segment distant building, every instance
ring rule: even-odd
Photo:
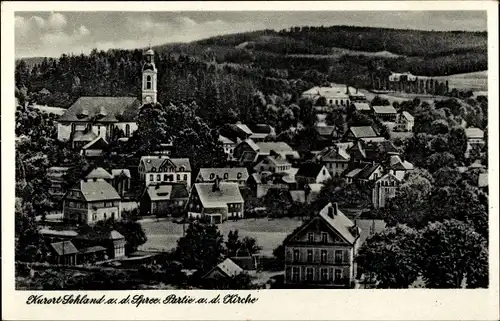
[[[485,143],[484,138],[484,131],[478,128],[473,127],[465,128],[465,132],[467,137],[467,148],[465,154],[466,157],[470,157],[470,153],[473,148],[481,148],[483,147]]]
[[[357,165],[353,169],[348,171],[345,176],[346,182],[350,183],[357,182],[362,183],[366,183],[370,181],[374,181],[381,177],[383,172],[383,168],[380,164],[375,163],[371,164],[362,165],[364,164]]]
[[[375,131],[371,126],[351,126],[348,131],[344,136],[345,140],[350,141],[355,141],[364,138],[372,138],[379,137],[377,133]]]
[[[209,281],[214,281],[216,282],[222,279],[229,279],[234,277],[244,272],[244,269],[242,268],[231,259],[227,258],[217,265],[207,273],[202,278]]]
[[[96,167],[98,168],[95,168],[89,173],[85,176],[86,179],[91,180],[101,179],[107,181],[109,184],[113,179],[113,175],[112,175],[107,171],[101,167]]]
[[[123,197],[128,192],[129,192],[131,185],[131,175],[130,170],[126,169],[112,169],[111,176],[112,174],[112,184],[115,188],[119,194],[119,195]]]
[[[278,155],[283,158],[289,160],[298,160],[300,156],[297,151],[293,150],[289,145],[283,142],[260,142],[256,143],[249,139],[238,144],[234,151],[234,158],[239,160],[241,164],[249,165],[253,165],[261,160],[267,156],[274,155]]]
[[[238,184],[234,183],[221,182],[220,179],[216,179],[213,183],[195,183],[192,188],[190,197],[186,205],[186,209],[188,213],[188,217],[206,219],[213,223],[220,223],[230,218],[244,218],[244,201],[239,189]]]
[[[261,142],[268,138],[276,135],[275,129],[271,126],[266,124],[243,124],[239,122],[235,124],[227,124],[223,126],[220,130],[221,135],[226,138],[235,143],[239,143],[248,139],[251,139],[255,142]]]
[[[284,159],[278,155],[273,156],[267,156],[263,159],[257,164],[253,167],[254,171],[259,173],[264,172],[278,173],[283,172],[287,172],[292,168],[292,164],[288,160]]]
[[[51,196],[56,200],[61,200],[67,190],[64,187],[65,181],[64,176],[70,168],[68,167],[50,167],[47,171],[47,177],[50,182],[50,185],[48,191]]]
[[[396,155],[400,155],[398,150],[391,141],[385,139],[373,141],[366,141],[362,139],[352,146],[348,151],[350,155],[352,161],[359,163],[371,163],[380,161],[380,157],[390,157]]]
[[[77,265],[77,258],[79,251],[71,241],[63,241],[59,242],[51,243],[49,247],[49,254],[48,259],[51,263],[55,264],[66,265]]]
[[[303,163],[299,168],[295,176],[299,190],[308,184],[321,184],[331,178],[331,176],[329,172],[325,166],[321,164],[315,163]]]
[[[292,286],[352,288],[356,274],[356,265],[354,259],[359,246],[360,228],[340,211],[336,203],[328,203],[312,220],[308,221],[286,238],[284,242],[285,250],[285,284]]]
[[[285,172],[274,173],[266,171],[261,172],[257,173],[253,173],[249,178],[247,184],[250,189],[255,197],[260,198],[266,195],[270,189],[275,189],[286,190],[295,189],[297,184],[296,183],[295,175],[298,169],[292,167],[289,171]]]
[[[349,97],[351,102],[355,103],[360,102],[365,102],[367,99],[364,93],[359,92],[358,88],[348,87],[348,91]]]
[[[369,104],[370,103],[364,102],[356,102],[352,104],[356,111],[367,114],[371,112],[372,110]]]
[[[102,155],[103,151],[109,146],[108,142],[104,139],[100,135],[93,140],[85,145],[81,147],[81,155],[82,155],[88,158],[97,157],[103,156]]]
[[[85,178],[78,183],[65,194],[63,204],[63,217],[66,222],[81,224],[92,224],[98,221],[109,219],[121,219],[121,200],[120,196],[111,184],[101,178],[93,178],[91,179]]]
[[[404,130],[409,132],[413,131],[414,122],[414,118],[409,112],[405,111],[404,111],[400,113],[398,119],[398,125],[400,125]]]
[[[309,99],[315,103],[317,103],[318,99],[323,98],[327,106],[349,106],[350,102],[349,92],[346,86],[339,86],[333,85],[329,87],[314,87],[302,93],[302,97]]]
[[[144,182],[146,186],[156,184],[162,182],[181,182],[186,184],[189,190],[191,183],[191,166],[188,158],[171,158],[167,156],[163,156],[159,155],[155,156],[141,156],[138,169],[140,180]]]
[[[410,163],[407,161],[402,161],[400,157],[401,156],[395,155],[390,157],[390,168],[393,172],[393,173],[399,180],[403,180],[403,179],[408,171],[410,171],[414,169],[414,165]]]
[[[155,185],[150,185],[146,187],[140,201],[140,211],[141,215],[160,215],[167,216],[169,213],[171,216],[173,207],[181,207],[185,205],[189,198],[189,192],[185,183],[159,183]]]
[[[335,176],[339,176],[348,168],[350,160],[350,156],[345,149],[341,148],[338,146],[334,146],[332,147],[328,147],[319,152],[313,159],[324,165],[330,173],[332,177]]]
[[[395,175],[391,173],[387,173],[387,174],[383,176],[377,180],[374,187],[372,191],[372,203],[374,208],[381,208],[385,207],[387,200],[391,198],[395,197],[397,189],[402,181],[395,176]]]
[[[219,136],[219,140],[223,145],[223,147],[224,151],[230,160],[234,157],[233,156],[234,148],[236,147],[236,143],[230,139],[224,136],[220,135]]]
[[[390,106],[372,106],[373,111],[375,115],[376,116],[383,121],[388,122],[395,122],[397,117],[397,113],[396,109],[392,106],[388,105]]]
[[[228,168],[201,168],[196,178],[196,183],[207,182],[213,182],[218,177],[224,182],[232,182],[236,183],[240,186],[245,186],[249,176],[247,169],[243,167],[235,167],[231,168],[227,167]]]

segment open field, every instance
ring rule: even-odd
[[[334,59],[339,58],[345,55],[352,56],[364,56],[368,57],[391,58],[396,58],[402,56],[395,54],[388,51],[383,51],[373,52],[353,50],[341,48],[336,48],[335,47],[331,48],[332,52],[329,54],[290,54],[286,56],[292,57],[315,58],[327,58]]]
[[[257,219],[247,219],[236,221],[227,221],[217,226],[226,240],[229,231],[237,229],[241,238],[246,236],[255,238],[258,244],[263,248],[260,254],[271,256],[274,249],[281,244],[285,237],[301,224],[301,221],[297,219],[273,219],[261,218]],[[154,249],[161,250],[170,250],[176,247],[177,241],[183,235],[183,226],[166,219],[165,221],[151,221],[141,222],[149,240],[139,249],[146,250],[150,250]]]
[[[432,77],[433,79],[442,80],[448,80],[450,89],[465,90],[479,91],[483,91],[488,90],[487,86],[488,74],[487,70],[483,71],[475,72],[446,76]]]

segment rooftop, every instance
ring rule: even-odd
[[[376,137],[378,136],[374,130],[371,126],[352,126],[351,125],[350,130],[353,134],[355,138],[372,137]]]
[[[115,200],[119,200],[120,196],[112,185],[107,182],[103,180],[99,180],[95,181],[91,180],[86,181],[82,180],[71,190],[77,190],[81,192],[86,201],[90,202],[94,201]]]
[[[147,191],[151,201],[167,200],[171,200],[187,198],[189,197],[189,193],[187,189],[185,184],[179,183],[177,184],[173,183],[171,184],[164,184],[152,185],[148,186]]]
[[[484,137],[484,131],[478,128],[470,127],[471,128],[466,128],[465,131],[467,138],[483,139]]]
[[[80,97],[59,119],[60,122],[87,122],[96,119],[100,122],[105,122],[134,121],[139,111],[141,105],[139,100],[134,97]]]
[[[353,104],[356,110],[361,111],[370,111],[371,109],[369,104],[367,103],[361,103],[357,102]]]
[[[376,114],[397,114],[397,113],[396,109],[392,106],[372,106],[373,109]]]
[[[295,175],[297,176],[313,178],[316,178],[324,167],[324,165],[316,163],[303,163],[299,168],[296,174]]]
[[[197,192],[201,202],[204,208],[225,207],[227,206],[227,203],[242,203],[243,199],[241,194],[237,183],[221,182],[219,184],[219,189],[214,189],[214,183],[195,183],[194,186]]]
[[[180,171],[182,168],[182,171],[190,172],[191,170],[190,162],[188,158],[171,158],[167,156],[155,155],[151,155],[147,156],[142,156],[140,162],[144,164],[145,172],[159,172],[160,168],[165,167],[169,165],[174,166],[176,170]]]
[[[102,167],[98,167],[94,169],[85,177],[88,179],[113,179],[113,175],[112,175],[104,169]]]
[[[247,169],[244,167],[234,167],[230,168],[228,167],[226,168],[201,168],[198,175],[198,179],[200,176],[203,181],[209,181],[214,180],[218,175],[220,179],[227,180],[247,180],[249,176]]]
[[[64,255],[75,254],[79,252],[77,248],[75,246],[71,241],[63,241],[61,242],[51,243],[50,245],[53,250],[59,255]]]

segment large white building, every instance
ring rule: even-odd
[[[137,128],[136,120],[141,107],[146,104],[153,104],[157,103],[157,70],[154,63],[154,52],[150,48],[145,54],[145,61],[143,65],[142,78],[142,101],[135,97],[80,97],[58,120],[58,139],[62,141],[78,141],[78,143],[72,145],[81,147],[99,137],[109,141],[119,129],[122,131],[125,137],[130,137]]]
[[[191,185],[191,166],[188,158],[171,158],[167,156],[155,155],[153,156],[143,156],[140,160],[138,170],[140,179],[144,182],[146,186],[153,185],[164,182],[178,183],[176,182],[186,183],[188,190]]]
[[[328,106],[349,106],[350,102],[349,92],[347,86],[337,86],[333,85],[329,87],[314,87],[302,93],[302,97],[307,98],[313,101],[314,103],[321,97],[325,98],[326,104]]]

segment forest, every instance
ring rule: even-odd
[[[245,115],[247,109],[252,106],[254,93],[262,93],[271,104],[285,104],[298,103],[301,93],[310,87],[328,82],[343,83],[370,89],[372,75],[390,71],[399,72],[409,71],[415,75],[436,76],[487,70],[487,34],[483,32],[443,32],[335,26],[331,27],[295,27],[282,31],[266,30],[215,37],[184,44],[168,44],[155,47],[156,53],[155,61],[159,72],[158,90],[160,103],[190,103],[195,101],[201,110],[211,109],[207,105],[217,101],[224,112],[238,116]],[[141,90],[139,85],[142,60],[142,49],[128,50],[113,49],[106,52],[94,50],[88,55],[63,55],[58,58],[30,58],[17,61],[15,73],[17,96],[35,103],[67,108],[80,96],[137,96]],[[394,55],[372,56],[368,52],[386,51]]]

